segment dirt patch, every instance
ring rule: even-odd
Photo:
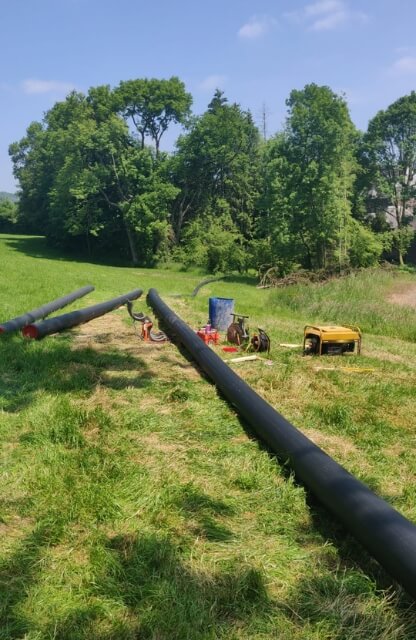
[[[152,449],[157,450],[162,452],[171,453],[185,450],[184,446],[178,443],[171,443],[161,440],[158,434],[152,433],[154,434],[143,436],[139,439],[144,445]]]
[[[394,444],[384,448],[383,451],[387,457],[397,458],[406,452],[406,450],[401,443],[395,443]]]
[[[104,351],[114,347],[125,352],[129,352],[133,354],[137,354],[137,346],[139,339],[133,326],[125,324],[119,314],[113,312],[100,317],[79,326],[74,333],[74,348],[91,348],[97,351]]]
[[[402,287],[398,290],[389,296],[388,301],[391,303],[396,304],[400,306],[405,306],[410,307],[416,309],[416,284],[412,285],[409,285]]]
[[[91,411],[97,407],[101,407],[104,411],[110,412],[114,410],[114,408],[121,404],[124,405],[128,405],[129,403],[123,399],[115,396],[111,396],[108,390],[104,387],[99,384],[98,383],[90,397],[82,401],[81,404],[89,410]]]
[[[61,562],[70,561],[78,566],[78,567],[83,566],[85,567],[89,565],[90,559],[88,549],[78,546],[76,548],[67,546],[63,544],[58,544],[60,545],[51,546],[48,551],[53,563]]]
[[[161,398],[146,392],[146,395],[140,398],[140,411],[155,411],[159,415],[167,415],[172,414],[172,405],[166,404],[161,404]]]
[[[139,336],[140,328],[123,322],[122,311],[110,313],[79,326],[74,333],[73,349],[91,349],[101,353],[112,351],[118,351],[125,355],[131,356],[141,361],[146,370],[145,377],[150,378],[154,377],[161,381],[177,382],[181,380],[191,380],[195,381],[201,378],[199,370],[181,354],[176,345],[169,343],[157,343],[143,342]],[[107,370],[102,373],[102,384],[118,381],[120,388],[125,388],[130,382],[132,387],[141,386],[137,379],[137,362],[132,361],[132,364],[119,367],[115,361],[114,366],[109,366]]]
[[[20,539],[26,535],[30,529],[32,529],[34,524],[34,520],[27,517],[21,517],[17,515],[13,515],[8,518],[6,522],[0,522],[0,538],[2,542],[1,547],[4,549],[16,539]]]
[[[328,453],[337,453],[346,457],[351,454],[357,453],[358,449],[351,441],[343,437],[334,435],[324,434],[317,430],[309,429],[305,431],[305,435],[313,442],[324,449]]]
[[[238,444],[242,444],[240,443],[246,444],[249,440],[247,435],[246,434],[242,434],[231,438],[230,442]]]

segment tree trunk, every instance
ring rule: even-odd
[[[186,199],[186,192],[184,196],[181,200],[178,206],[178,214],[176,219],[172,223],[172,227],[174,228],[175,244],[179,244],[184,219],[191,207],[191,203],[189,202],[185,205]],[[195,198],[191,197],[191,202]]]
[[[88,258],[91,258],[91,252],[90,239],[89,232],[88,229],[85,235],[87,248],[87,252]]]
[[[311,251],[304,237],[303,233],[299,228],[299,234],[303,245],[304,245],[306,252],[306,263],[305,267],[310,270],[313,268],[313,264]]]
[[[89,216],[87,213],[87,222],[86,237],[86,241],[87,247],[88,257],[91,258],[91,254],[90,237],[90,225]]]
[[[180,239],[182,230],[183,221],[187,211],[188,211],[189,207],[184,208],[180,204],[178,215],[175,226],[175,244],[179,244]]]
[[[136,248],[134,240],[134,235],[132,230],[130,226],[126,221],[125,225],[131,256],[133,266],[138,266],[139,262]]]

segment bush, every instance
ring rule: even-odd
[[[17,209],[17,205],[10,200],[5,199],[0,201],[0,232],[11,232],[16,230],[16,226],[18,221]]]
[[[360,223],[355,220],[351,220],[351,239],[348,253],[351,266],[355,268],[362,267],[368,267],[375,266],[379,261],[384,248],[382,238]]]
[[[235,270],[242,272],[248,268],[249,256],[245,250],[243,236],[238,232],[229,215],[225,214],[219,217],[211,214],[188,223],[183,239],[183,257],[185,266],[189,268],[193,265],[202,267],[211,273],[231,271]]]

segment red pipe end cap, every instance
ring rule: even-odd
[[[35,339],[38,337],[38,330],[36,326],[34,325],[27,325],[22,329],[22,333],[24,337],[28,338]]]

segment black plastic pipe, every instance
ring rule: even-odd
[[[170,332],[183,344],[200,366],[258,435],[282,459],[289,462],[297,478],[302,481],[330,512],[336,516],[366,550],[416,599],[416,526],[398,512],[319,448],[264,400],[207,346],[161,299],[155,289],[150,289],[148,296],[148,302]]]
[[[142,293],[142,289],[136,289],[131,292],[101,303],[52,318],[48,319],[36,324],[30,324],[23,328],[22,332],[25,337],[36,339],[40,339],[50,334],[59,332],[89,321],[105,314],[125,304],[130,300],[134,300],[140,297]]]
[[[63,296],[24,314],[8,321],[0,325],[0,333],[17,331],[23,327],[49,315],[53,312],[66,306],[72,302],[84,296],[94,290],[94,286],[88,285]]]

